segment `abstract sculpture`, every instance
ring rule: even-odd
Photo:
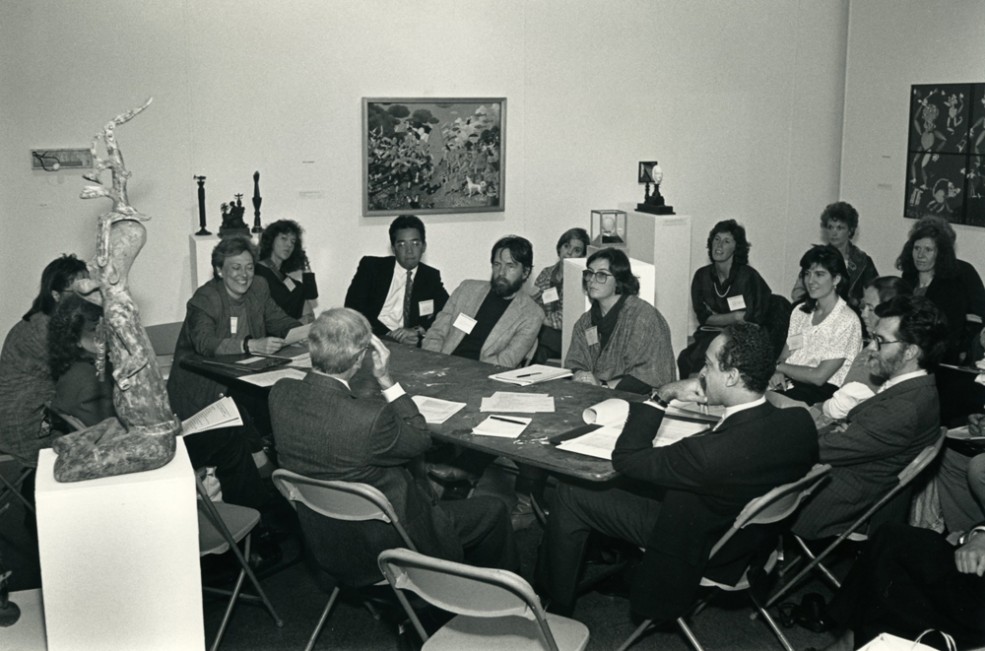
[[[166,388],[152,346],[140,321],[139,311],[129,291],[128,276],[131,266],[146,241],[146,229],[140,222],[148,219],[129,204],[127,183],[130,176],[115,140],[115,129],[143,111],[151,103],[149,98],[144,104],[114,118],[94,137],[92,147],[95,169],[82,177],[96,184],[85,187],[80,196],[84,199],[107,197],[113,201],[113,209],[99,216],[96,257],[87,264],[90,278],[78,281],[73,289],[88,300],[103,307],[103,318],[96,332],[101,353],[97,360],[97,372],[104,373],[108,353],[115,387],[113,401],[118,416],[54,440],[53,447],[58,456],[54,471],[55,480],[62,482],[78,481],[156,469],[168,463],[174,457],[176,436],[182,427],[170,409]],[[111,187],[104,186],[99,176],[108,168],[112,177]],[[105,146],[106,159],[97,156],[97,144],[101,138]]]

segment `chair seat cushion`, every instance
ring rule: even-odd
[[[492,618],[481,618],[459,615],[430,637],[423,647],[423,651],[461,651],[465,649],[501,649],[511,651],[521,651],[527,649],[545,649],[539,634],[537,623],[533,620],[515,616]],[[581,622],[568,618],[548,613],[546,617],[560,651],[572,651],[585,649],[589,638],[588,628]]]

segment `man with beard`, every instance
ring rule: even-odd
[[[532,348],[544,319],[544,311],[521,289],[533,266],[533,255],[531,242],[513,234],[500,239],[493,247],[491,256],[492,276],[490,281],[466,280],[457,287],[425,336],[422,347],[427,350],[460,356],[510,368],[517,367]]]
[[[829,480],[804,504],[792,528],[797,535],[812,540],[840,534],[863,512],[896,484],[898,473],[939,436],[939,399],[934,377],[929,373],[941,359],[947,343],[948,330],[942,312],[930,301],[922,297],[898,296],[874,309],[878,319],[866,352],[869,370],[875,376],[886,379],[874,396],[856,406],[845,418],[822,429],[819,435],[820,461],[832,465]],[[910,496],[886,505],[880,518],[891,519],[898,509],[908,510]]]
[[[645,548],[642,564],[633,572],[630,601],[632,611],[661,625],[683,615],[693,603],[703,575],[733,586],[741,576],[751,555],[759,549],[763,532],[744,528],[716,556],[713,567],[708,564],[710,550],[748,502],[778,486],[802,478],[817,460],[817,433],[810,416],[804,408],[780,409],[766,402],[764,392],[776,366],[768,334],[762,327],[747,322],[729,325],[708,346],[700,376],[667,384],[656,390],[648,403],[630,403],[628,418],[612,454],[613,467],[624,476],[614,484],[598,485],[560,483],[538,562],[537,580],[542,595],[550,598],[549,611],[569,616],[574,608],[582,560],[589,535],[594,530]],[[670,400],[677,399],[725,406],[722,420],[709,429],[664,447],[653,447]]]

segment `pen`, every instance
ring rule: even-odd
[[[527,425],[528,423],[524,421],[517,419],[504,417],[495,415],[492,415],[488,418],[500,421],[523,425]]]
[[[527,374],[522,374],[514,376],[517,378],[523,378],[538,375],[538,373],[525,373]]]

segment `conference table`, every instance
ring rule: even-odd
[[[441,424],[428,424],[434,438],[541,468],[551,472],[583,480],[598,482],[610,480],[617,475],[610,461],[558,449],[555,443],[578,429],[584,429],[583,410],[609,398],[621,398],[631,402],[642,401],[644,396],[562,379],[553,380],[523,387],[493,380],[489,376],[507,369],[469,359],[427,351],[386,341],[390,352],[390,369],[393,379],[401,384],[407,393],[465,403],[465,407]],[[500,391],[550,395],[554,400],[554,413],[499,413],[533,418],[518,439],[511,439],[472,434],[473,428],[491,414],[480,410],[482,399]],[[246,356],[233,356],[214,359],[188,358],[180,362],[187,368],[210,376],[227,384],[235,383],[238,392],[249,391],[259,399],[265,399],[267,390],[252,385],[241,378],[254,372],[238,363]],[[368,355],[363,367],[349,382],[353,393],[361,397],[379,396],[379,388],[370,371],[371,363]],[[304,349],[286,349],[278,355],[292,356],[303,354]]]

